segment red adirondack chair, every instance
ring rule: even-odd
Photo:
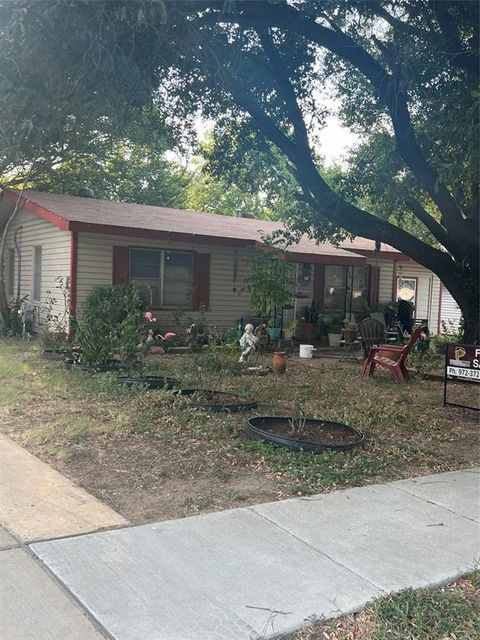
[[[409,376],[405,365],[405,361],[408,355],[424,330],[424,326],[420,325],[415,328],[408,341],[404,346],[385,345],[381,345],[377,347],[372,347],[362,367],[361,376],[364,377],[368,370],[368,375],[373,375],[376,365],[385,368],[393,374],[399,382],[406,382]]]

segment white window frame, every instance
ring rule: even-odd
[[[418,294],[418,278],[414,276],[404,275],[397,275],[397,281],[396,285],[397,289],[397,299],[404,299],[399,297],[400,287],[400,280],[409,281],[413,281],[415,285],[414,288],[414,294],[413,301],[409,301],[414,305],[415,310],[417,306]]]
[[[32,280],[32,300],[36,302],[40,302],[42,293],[42,257],[42,245],[38,245],[33,247],[33,266],[32,271],[33,275]]]

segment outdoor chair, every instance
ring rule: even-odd
[[[364,359],[368,357],[369,352],[371,348],[393,340],[395,339],[386,339],[385,325],[379,321],[372,318],[367,318],[358,325],[362,349],[363,349]]]
[[[405,364],[405,360],[425,329],[424,325],[420,325],[415,328],[409,340],[404,346],[386,345],[381,345],[370,349],[368,356],[363,365],[361,373],[362,378],[367,373],[372,376],[377,366],[383,367],[392,373],[399,382],[406,382],[409,376]]]
[[[372,312],[371,314],[370,312],[370,317],[375,320],[381,323],[385,328],[386,326],[385,317],[383,313],[381,312]]]

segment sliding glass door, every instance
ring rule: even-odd
[[[328,265],[317,265],[317,272],[316,301],[323,313],[332,316],[340,316],[347,319],[352,314],[356,316],[361,315],[365,308],[365,298],[367,283],[367,268],[362,266]]]

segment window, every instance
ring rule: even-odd
[[[349,313],[361,311],[363,305],[366,277],[366,271],[365,267],[334,265],[325,265],[325,271],[323,301],[323,311],[328,312],[346,317]]]
[[[416,305],[417,285],[417,278],[401,277],[397,277],[397,298],[401,300],[405,300],[411,303],[415,306]]]
[[[7,287],[9,296],[14,296],[15,268],[15,249],[12,248],[8,250],[8,283]]]
[[[42,283],[42,246],[34,246],[33,269],[33,300],[37,301],[41,301]]]
[[[129,282],[134,283],[145,291],[153,308],[172,307],[191,307],[192,303],[193,283],[193,253],[161,250],[137,249],[130,249],[130,265]]]

